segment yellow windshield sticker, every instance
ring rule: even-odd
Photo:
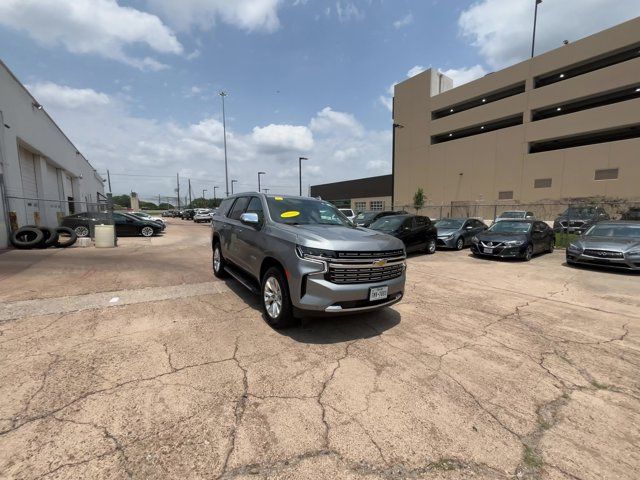
[[[281,218],[289,218],[296,217],[300,215],[300,212],[298,211],[287,211],[280,214]]]
[[[277,201],[282,201],[283,199],[283,197],[277,196],[273,198]]]

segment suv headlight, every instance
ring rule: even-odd
[[[337,258],[336,254],[334,251],[315,248],[308,247],[300,245],[297,245],[296,248],[297,255],[301,258],[308,259],[321,260]]]

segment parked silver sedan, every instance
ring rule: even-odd
[[[574,241],[567,247],[566,254],[567,264],[572,265],[578,264],[600,266],[636,271],[640,271],[640,222],[634,221],[609,221],[598,223],[585,232],[580,238]]]
[[[446,248],[450,248],[460,250],[471,244],[471,239],[476,235],[487,229],[487,225],[478,219],[468,218],[455,218],[453,219],[441,219],[434,223],[438,231],[437,246]]]

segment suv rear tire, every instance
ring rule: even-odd
[[[436,251],[437,246],[436,245],[436,240],[434,239],[428,239],[427,242],[425,250],[426,254],[434,254]]]
[[[220,279],[228,278],[228,275],[224,268],[225,268],[225,263],[224,258],[221,251],[220,242],[216,241],[213,247],[213,256],[212,265],[214,276]]]
[[[261,302],[265,318],[269,325],[277,329],[284,328],[292,325],[295,321],[286,279],[281,269],[275,267],[271,267],[264,273],[261,283]]]

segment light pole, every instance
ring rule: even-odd
[[[226,124],[225,105],[225,98],[228,94],[224,91],[220,91],[219,95],[220,95],[222,102],[223,126],[224,150],[225,170],[226,196],[230,195],[229,194],[229,185],[228,172],[227,149]]]
[[[217,186],[215,186],[213,187],[214,191],[214,202],[216,199],[216,192],[217,188],[220,188]]]
[[[258,192],[262,191],[261,190],[261,186],[260,179],[261,175],[263,175],[267,173],[265,172],[258,172]]]
[[[299,196],[302,196],[302,174],[301,165],[303,160],[305,161],[309,159],[305,157],[299,157]]]
[[[233,185],[239,181],[235,180],[231,180],[231,193],[232,195],[234,193],[234,189]]]
[[[202,192],[202,198],[205,199],[205,193],[207,190],[208,189],[203,189]]]
[[[538,5],[543,2],[541,1],[543,0],[534,0],[535,2],[534,18],[533,31],[532,43],[531,50],[531,58],[533,58],[534,57],[535,45],[536,27],[537,23],[537,19]]]
[[[392,196],[392,204],[391,208],[394,209],[395,201],[395,150],[396,150],[395,146],[396,142],[396,129],[404,128],[404,126],[393,122],[392,135]]]

